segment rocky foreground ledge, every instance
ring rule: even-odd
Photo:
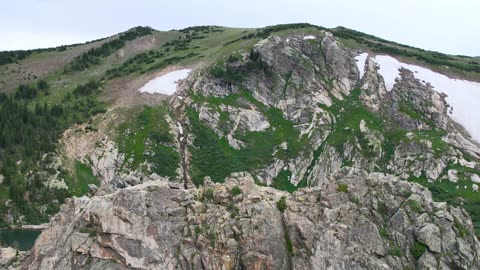
[[[249,173],[234,173],[221,185],[207,180],[201,189],[185,189],[174,183],[160,180],[148,182],[121,190],[109,195],[69,199],[38,239],[29,256],[16,264],[22,269],[395,269],[480,269],[478,250],[480,246],[467,213],[463,210],[449,206],[445,203],[433,202],[430,191],[419,185],[402,181],[393,176],[344,168],[322,186],[300,190],[292,194],[256,185]]]

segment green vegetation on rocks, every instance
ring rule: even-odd
[[[276,205],[279,211],[283,213],[287,208],[286,199],[285,195],[284,197],[283,195],[276,203]]]
[[[292,184],[290,180],[291,176],[291,172],[287,170],[282,170],[277,176],[272,179],[272,183],[271,186],[279,190],[283,190],[292,193],[297,190],[297,189],[302,187],[306,187],[306,181],[302,181],[296,185]]]
[[[230,190],[230,194],[233,196],[239,195],[243,193],[242,192],[241,188],[237,187],[239,186],[235,186]]]
[[[219,138],[217,134],[200,121],[198,117],[198,113],[191,109],[188,110],[188,115],[192,130],[195,135],[194,146],[191,150],[192,154],[192,159],[191,163],[192,169],[191,175],[195,184],[201,184],[205,176],[210,176],[213,181],[220,182],[232,172],[245,171],[251,171],[269,163],[273,158],[274,148],[287,141],[287,149],[279,149],[276,153],[275,157],[281,159],[286,159],[295,157],[306,144],[306,137],[300,138],[299,131],[294,127],[292,122],[284,118],[281,110],[274,108],[268,108],[264,105],[253,98],[250,92],[245,90],[239,94],[234,94],[221,98],[194,96],[194,100],[199,103],[208,102],[209,105],[217,106],[221,104],[238,106],[238,100],[245,99],[255,105],[267,118],[272,127],[264,131],[248,132],[242,135],[238,134],[235,138],[247,143],[246,147],[237,150],[230,146],[225,137]],[[291,192],[297,188],[282,176],[276,182],[277,187]]]
[[[119,130],[118,144],[120,152],[125,154],[123,169],[134,170],[140,167],[146,160],[151,166],[151,173],[155,173],[161,176],[169,177],[173,177],[177,176],[176,170],[179,166],[180,157],[173,144],[174,141],[173,136],[170,132],[170,126],[166,119],[169,113],[168,108],[164,102],[163,104],[154,107],[144,106],[141,110],[137,112],[133,118],[128,120],[120,125]],[[145,170],[148,168],[141,168]]]
[[[403,257],[404,255],[403,250],[400,248],[396,246],[391,247],[388,251],[388,254],[391,256],[399,257]]]
[[[99,187],[99,181],[95,175],[94,175],[92,170],[91,167],[77,160],[76,160],[74,165],[75,169],[75,181],[74,185],[71,186],[71,192],[75,195],[80,196],[85,194],[89,191],[88,186],[90,184],[94,184]]]
[[[243,149],[237,150],[230,146],[225,138],[220,138],[209,128],[202,123],[198,118],[198,114],[191,109],[189,112],[189,119],[192,131],[196,135],[194,141],[194,146],[190,150],[192,154],[191,167],[191,174],[193,182],[197,185],[202,185],[204,176],[210,176],[214,182],[223,182],[224,178],[231,174],[232,172],[249,171],[265,163],[272,158],[271,154],[273,150],[273,145],[269,143],[267,138],[260,133],[250,135],[250,145]]]
[[[387,128],[381,118],[376,114],[370,111],[359,99],[360,94],[362,90],[358,89],[354,89],[351,93],[342,100],[335,100],[334,104],[330,107],[326,107],[324,108],[336,118],[336,122],[332,124],[332,132],[328,137],[326,141],[328,144],[333,146],[341,152],[346,144],[354,145],[357,139],[361,147],[360,151],[365,157],[370,157],[375,155],[373,147],[365,136],[366,136],[360,129],[360,124],[362,120],[365,121],[367,128],[385,135],[385,140],[380,144],[381,149],[391,148],[392,155],[395,142],[395,136],[388,136],[393,133]],[[388,160],[387,155],[383,159]]]
[[[420,242],[416,241],[413,246],[411,250],[411,252],[414,258],[417,260],[424,254],[427,249],[427,246]]]
[[[406,201],[406,204],[410,210],[416,213],[420,212],[422,209],[422,208],[419,202],[418,202],[415,200],[411,199]]]
[[[478,206],[480,203],[480,193],[471,189],[473,184],[474,184],[468,176],[471,172],[480,175],[480,171],[473,169],[456,165],[449,164],[446,169],[445,173],[449,170],[453,169],[458,171],[459,180],[455,183],[447,180],[438,180],[434,182],[428,182],[424,174],[418,178],[411,176],[409,181],[418,183],[426,187],[430,190],[435,201],[444,201],[451,205],[464,208],[469,214],[473,222],[474,227],[477,234],[480,233],[480,210]]]
[[[338,185],[337,190],[339,192],[348,193],[348,185],[344,183],[337,183],[337,187]]]
[[[456,221],[454,225],[455,227],[458,231],[460,235],[464,238],[468,236],[469,234],[468,230],[461,224],[457,222]]]

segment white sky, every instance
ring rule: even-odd
[[[158,0],[24,0],[2,2],[0,21],[0,50],[23,49],[54,46],[81,42],[104,37],[121,32],[138,25],[150,26],[159,30],[177,29],[198,25],[218,25],[236,27],[259,27],[281,23],[306,22],[326,27],[343,26],[378,36],[390,40],[418,47],[447,53],[480,56],[480,0],[405,0],[399,1],[377,0],[255,0],[232,1],[228,0],[176,0],[172,1]]]

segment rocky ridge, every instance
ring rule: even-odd
[[[370,173],[351,168],[345,168],[318,187],[302,189],[292,194],[256,185],[250,173],[233,173],[223,184],[214,183],[206,179],[201,189],[187,189],[165,180],[149,181],[139,185],[123,189],[109,195],[69,199],[39,238],[30,256],[23,264],[25,269],[260,269],[435,269],[478,269],[478,249],[480,244],[474,234],[472,224],[465,211],[432,200],[430,192],[420,185],[404,182],[393,176],[379,173]]]

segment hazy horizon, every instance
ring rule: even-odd
[[[0,34],[3,38],[0,44],[0,50],[16,50],[42,48],[81,43],[113,35],[139,25],[148,26],[161,31],[201,25],[217,25],[229,27],[259,28],[270,25],[305,22],[329,28],[342,26],[396,42],[428,50],[460,55],[480,56],[480,35],[476,34],[480,28],[480,21],[476,19],[480,7],[480,3],[467,0],[451,1],[445,0],[420,2],[412,0],[405,0],[401,4],[378,0],[349,1],[312,1],[300,0],[295,2],[287,1],[259,1],[247,0],[239,2],[178,0],[174,2],[159,3],[158,1],[144,0],[135,2],[106,0],[99,3],[92,0],[70,3],[58,0],[26,0],[19,2],[3,4],[6,11],[0,19]]]

